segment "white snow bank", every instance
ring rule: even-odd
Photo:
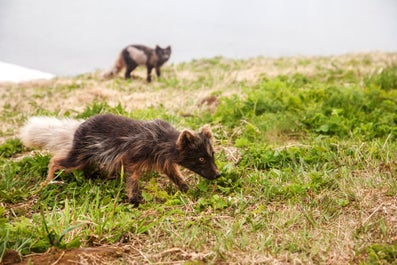
[[[41,79],[50,79],[55,77],[55,75],[37,70],[32,69],[8,63],[2,62],[0,60],[0,82],[18,82],[34,80]]]

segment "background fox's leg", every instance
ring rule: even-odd
[[[132,62],[131,64],[126,65],[125,78],[126,79],[132,78],[131,77],[131,73],[138,65]]]
[[[160,77],[161,75],[160,67],[159,66],[155,66],[157,67],[155,68],[157,77]]]
[[[182,174],[181,174],[179,169],[176,165],[172,165],[165,169],[164,172],[178,187],[182,192],[187,192],[189,188],[185,181],[184,180]]]
[[[147,82],[151,82],[151,74],[153,67],[151,65],[147,64]]]
[[[137,207],[141,201],[142,200],[141,195],[139,189],[139,179],[140,175],[138,172],[134,171],[135,172],[131,172],[126,179],[126,186],[127,196],[130,203],[135,205]]]

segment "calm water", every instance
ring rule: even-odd
[[[204,57],[211,57],[219,55],[235,58],[247,58],[256,56],[325,55],[367,51],[397,51],[397,0],[253,0],[241,1],[219,0],[184,1],[180,0],[149,0],[145,1],[123,0],[104,1],[98,0],[0,0],[0,60],[25,66],[60,75],[71,75],[110,67],[120,49],[129,44],[138,43],[153,46],[157,44],[161,46],[171,45],[174,50],[170,61],[176,63]]]

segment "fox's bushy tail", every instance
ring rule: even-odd
[[[23,144],[28,147],[35,148],[48,149],[53,154],[67,153],[71,150],[73,142],[74,133],[83,121],[82,120],[66,119],[59,119],[54,117],[36,116],[28,119],[20,131],[20,137]]]
[[[109,78],[113,77],[119,73],[125,66],[125,63],[123,58],[122,53],[119,53],[119,54],[116,60],[111,69],[104,73],[103,76],[105,78]]]

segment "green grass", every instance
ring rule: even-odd
[[[354,71],[355,67],[371,67],[369,57],[351,60],[330,69],[319,59],[300,59],[297,64],[302,67],[321,66],[312,74],[295,73],[269,76],[261,72],[258,79],[236,80],[225,77],[229,71],[241,71],[256,61],[235,61],[218,58],[195,61],[164,69],[165,77],[150,86],[139,80],[126,81],[118,79],[107,82],[105,87],[111,91],[174,92],[190,94],[213,87],[218,87],[208,93],[218,98],[217,109],[193,108],[197,101],[187,96],[185,103],[190,115],[186,115],[186,109],[174,109],[165,104],[131,108],[128,102],[109,103],[111,98],[96,98],[80,107],[54,107],[39,104],[35,101],[43,97],[48,100],[89,87],[95,76],[80,76],[69,84],[60,86],[50,85],[51,93],[42,93],[46,87],[38,88],[40,97],[29,99],[33,107],[27,114],[10,104],[2,106],[14,120],[17,128],[29,114],[46,113],[84,119],[99,113],[110,112],[138,119],[160,118],[168,121],[178,128],[197,129],[207,123],[211,125],[216,140],[217,162],[223,176],[215,181],[208,181],[186,171],[184,173],[191,188],[187,194],[183,194],[163,176],[155,173],[144,176],[141,182],[145,203],[136,208],[127,203],[123,178],[114,180],[88,179],[79,171],[69,175],[60,172],[55,179],[61,182],[41,188],[39,184],[45,179],[49,157],[46,153],[26,150],[16,137],[10,137],[0,147],[0,259],[7,250],[15,250],[22,255],[45,252],[51,247],[63,249],[111,244],[130,244],[142,254],[137,260],[141,262],[167,262],[180,260],[180,257],[158,255],[174,248],[197,254],[183,257],[185,261],[215,264],[230,263],[247,264],[272,262],[315,264],[388,264],[394,262],[397,256],[396,241],[397,228],[395,201],[397,193],[397,78],[396,65],[387,65],[377,73]],[[281,72],[290,64],[285,58],[274,61]],[[225,94],[228,88],[236,93]],[[11,135],[8,128],[2,135]],[[190,78],[180,73],[189,72]]]

